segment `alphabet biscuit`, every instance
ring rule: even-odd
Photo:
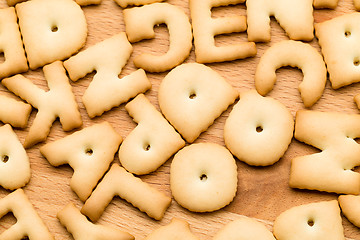
[[[307,204],[294,207],[287,210],[279,215],[275,220],[273,229],[275,238],[279,240],[316,239],[345,239],[340,212],[340,209],[336,200],[328,201]]]
[[[99,184],[90,197],[85,203],[81,210],[81,212],[87,216],[93,221],[97,221],[114,196],[118,196],[123,199],[131,203],[135,207],[136,207],[141,211],[146,213],[150,217],[160,221],[164,215],[171,202],[171,198],[166,196],[143,181],[141,179],[134,176],[123,168],[114,163],[110,169]]]
[[[302,82],[299,86],[299,90],[305,107],[311,107],[321,97],[326,85],[327,76],[327,72],[325,64],[321,55],[316,49],[305,43],[299,41],[285,40],[271,46],[264,54],[261,58],[256,70],[255,77],[255,85],[257,90],[261,95],[265,95],[271,91],[276,81],[276,70],[281,67],[286,66],[298,67],[302,70],[304,77]]]
[[[0,36],[0,51],[4,56],[5,61],[0,64],[0,78],[8,77],[14,74],[24,72],[28,70],[28,66],[18,24],[17,23],[17,16],[15,10],[12,6],[8,8],[2,9],[0,11],[0,27],[1,31]]]
[[[259,239],[266,240],[275,240],[273,234],[267,229],[265,225],[253,219],[243,216],[242,216],[237,219],[227,224],[215,235],[213,239],[216,240],[261,240]]]
[[[9,78],[3,79],[2,84],[11,91],[29,103],[35,108],[39,110],[26,138],[24,144],[25,148],[28,148],[46,139],[50,131],[51,126],[56,119],[59,118],[63,128],[65,131],[69,131],[82,125],[81,116],[73,93],[64,68],[62,62],[58,61],[45,66],[43,70],[46,79],[50,90],[46,92],[35,85],[28,79],[21,75],[17,75]]]
[[[239,94],[229,83],[216,72],[209,67],[196,63],[187,63],[179,66],[170,71],[162,81],[158,93],[158,97],[160,108],[165,117],[184,138],[187,142],[191,143],[214,122],[214,120],[218,117],[235,101]]]
[[[1,186],[7,189],[14,190],[25,186],[30,180],[31,175],[30,164],[29,159],[25,150],[15,134],[12,129],[10,125],[6,124],[0,128],[0,186]]]
[[[89,222],[85,216],[81,214],[80,210],[79,210],[71,202],[60,211],[58,212],[57,217],[60,221],[62,225],[66,227],[67,230],[71,233],[74,238],[79,240],[84,239],[93,240],[102,239],[125,240],[132,240],[135,238],[131,234],[122,231],[118,229],[96,224]]]
[[[86,90],[82,98],[84,104],[88,114],[91,118],[102,115],[106,111],[123,103],[134,97],[138,94],[146,91],[151,88],[151,83],[147,78],[144,70],[140,69],[127,76],[119,80],[119,75],[126,64],[132,52],[132,47],[128,41],[125,33],[119,33],[85,50],[65,61],[64,65],[67,70],[72,81],[76,81],[95,70],[96,72],[92,81]]]
[[[351,223],[358,227],[360,227],[360,206],[360,196],[358,195],[340,195],[338,198],[339,204],[343,214]]]
[[[130,172],[138,175],[147,174],[154,171],[170,158],[176,152],[185,145],[185,141],[181,137],[175,130],[147,99],[142,93],[124,107],[139,125],[126,137],[119,150],[119,159],[122,166]]]
[[[83,129],[66,137],[44,145],[40,149],[41,154],[54,166],[59,166],[65,164],[69,164],[74,169],[74,173],[70,183],[71,187],[83,202],[88,198],[100,179],[108,169],[114,158],[115,153],[117,152],[122,139],[114,130],[109,123],[104,122]]]
[[[284,154],[291,142],[293,136],[294,124],[293,117],[288,109],[281,103],[269,97],[263,97],[254,90],[240,94],[240,100],[233,108],[224,126],[224,138],[227,148],[240,160],[245,162],[250,165],[261,166],[265,166],[270,165],[278,161]]]
[[[0,236],[1,239],[22,239],[27,236],[29,239],[50,240],[54,239],[50,232],[37,213],[22,189],[21,188],[0,199],[0,218],[7,214],[7,213],[12,212],[15,217],[17,222],[8,229],[1,233]]]
[[[290,1],[286,0],[276,0],[272,1],[262,0],[246,0],[247,14],[247,22],[248,26],[247,31],[249,41],[262,42],[269,42],[271,38],[270,29],[270,16],[274,16],[291,40],[298,40],[311,41],[314,36],[313,32],[314,28],[313,5],[313,0],[294,0]]]
[[[170,186],[173,197],[181,206],[191,211],[198,212],[211,212],[223,208],[231,202],[235,196],[237,189],[237,167],[234,158],[226,148],[216,144],[210,143],[199,143],[187,146],[181,150],[175,155],[170,168]]]
[[[28,61],[31,69],[36,69],[50,63],[67,58],[78,51],[85,43],[87,35],[87,23],[83,12],[79,5],[72,0],[31,0],[16,5],[16,10],[19,20],[19,24]]]
[[[161,72],[172,69],[174,67],[180,64],[189,56],[192,46],[192,36],[191,25],[187,16],[182,10],[175,6],[165,3],[156,3],[148,5],[127,9],[124,10],[124,18],[126,29],[126,31],[129,41],[133,43],[141,40],[154,38],[155,34],[153,27],[164,22],[168,26],[170,44],[168,52],[162,56],[157,56],[145,53],[135,58],[134,61],[135,66],[150,72]]]
[[[207,63],[228,61],[255,56],[257,52],[255,42],[242,42],[237,44],[226,46],[220,46],[222,47],[215,46],[215,41],[214,37],[217,35],[238,32],[243,32],[247,30],[246,17],[244,16],[233,16],[213,19],[211,15],[211,8],[216,7],[225,6],[231,4],[243,3],[245,0],[224,0],[220,1],[206,0],[189,0],[191,15],[194,38],[194,42],[196,59],[197,63]]]
[[[159,239],[176,240],[200,240],[191,232],[189,224],[185,221],[180,219],[174,218],[173,218],[170,223],[170,224],[161,227],[152,232],[149,236],[146,237],[146,240],[155,240]]]
[[[330,20],[315,24],[315,33],[319,41],[319,42],[329,74],[329,78],[332,88],[336,89],[360,81],[359,65],[360,59],[360,48],[357,43],[360,39],[359,35],[360,33],[360,28],[358,25],[360,18],[360,13],[355,12],[336,17]]]
[[[360,166],[360,146],[354,139],[360,137],[360,115],[356,114],[349,114],[334,112],[324,112],[304,110],[299,110],[296,115],[295,128],[295,138],[300,141],[320,149],[320,153],[304,156],[295,157],[292,161],[291,165],[289,185],[294,188],[316,190],[330,192],[335,192],[341,194],[360,194],[360,174],[351,170],[356,166]]]

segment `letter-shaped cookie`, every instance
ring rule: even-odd
[[[170,158],[176,152],[185,145],[185,141],[181,137],[162,115],[156,109],[142,93],[125,106],[126,109],[130,115],[138,125],[125,139],[121,146],[119,152],[119,159],[122,166],[128,171],[137,175],[146,174],[154,171]]]
[[[7,4],[10,6],[13,6],[18,3],[23,2],[28,0],[7,0]]]
[[[300,94],[305,106],[310,107],[321,97],[325,87],[327,76],[326,66],[320,53],[310,45],[299,41],[286,40],[275,44],[268,49],[261,58],[256,70],[255,77],[255,85],[257,90],[261,95],[265,95],[272,90],[276,80],[276,69],[287,66],[297,67],[301,69],[304,75],[303,80],[299,87]]]
[[[240,101],[234,107],[225,123],[224,132],[224,138],[227,148],[240,160],[245,162],[250,165],[261,166],[265,166],[270,165],[278,161],[284,154],[292,140],[294,127],[294,122],[293,117],[288,109],[278,101],[269,97],[263,97],[254,90],[240,94]]]
[[[296,115],[295,132],[295,138],[300,141],[320,149],[322,152],[310,155],[297,157],[292,160],[289,185],[294,188],[306,189],[349,194],[360,194],[360,174],[352,171],[353,168],[360,165],[360,146],[354,139],[360,137],[360,115],[356,114],[347,114],[332,112],[322,112],[303,110],[299,110]]]
[[[184,137],[187,142],[191,143],[214,122],[214,120],[218,117],[227,109],[230,104],[234,103],[239,94],[229,83],[216,72],[204,65],[196,63],[187,63],[179,66],[172,70],[168,74],[163,80],[160,85],[158,96],[160,108],[164,115],[180,134]]]
[[[101,1],[103,0],[76,0],[77,3],[82,6],[93,5],[101,4]]]
[[[123,8],[125,8],[129,6],[136,6],[149,4],[159,2],[165,1],[163,0],[114,0],[115,2]]]
[[[356,12],[356,13],[347,14],[334,18],[330,20],[315,24],[315,32],[319,42],[329,74],[329,79],[333,88],[336,89],[360,81],[360,47],[358,43],[360,40],[360,28],[359,24],[360,18],[360,13]]]
[[[5,60],[0,65],[0,78],[8,77],[8,76],[22,72],[24,72],[28,70],[27,60],[25,54],[21,37],[19,29],[17,22],[17,17],[15,12],[15,8],[9,7],[10,8],[0,9],[0,30],[1,28],[0,37],[0,51],[3,55]]]
[[[50,232],[37,213],[22,189],[18,189],[0,200],[0,218],[6,215],[7,213],[12,212],[14,216],[17,220],[17,222],[4,232],[0,234],[0,239],[22,239],[27,236],[29,239],[50,240],[54,239]]]
[[[40,151],[49,162],[54,166],[59,166],[65,164],[69,164],[74,170],[74,174],[71,180],[70,186],[83,202],[88,198],[100,179],[108,169],[111,162],[112,162],[122,140],[121,136],[118,135],[108,122],[102,122],[104,123],[94,125],[90,127],[85,128],[66,137],[47,144],[41,147]]]
[[[0,127],[0,186],[12,190],[25,186],[30,180],[31,174],[29,159],[24,148],[13,131],[9,124]]]
[[[48,65],[43,68],[44,74],[50,90],[46,92],[35,85],[28,79],[21,75],[17,75],[3,80],[2,84],[11,91],[26,101],[39,111],[38,112],[26,138],[24,144],[25,148],[31,147],[37,143],[46,140],[53,122],[58,118],[60,119],[64,131],[69,131],[82,125],[81,116],[70,84],[63,66],[62,62],[58,61]]]
[[[147,78],[145,72],[141,69],[138,70],[126,77],[119,79],[119,75],[126,64],[132,52],[132,47],[128,41],[125,33],[120,33],[95,45],[76,55],[63,63],[69,74],[71,80],[76,81],[92,71],[97,71],[93,79],[83,96],[83,101],[88,114],[91,118],[102,115],[102,113],[129,100],[138,94],[146,91],[151,88],[151,84]]]
[[[358,227],[360,227],[360,196],[358,195],[340,195],[338,199],[342,212],[347,219],[353,224]]]
[[[16,10],[19,20],[19,24],[29,64],[31,69],[35,69],[58,60],[62,60],[69,57],[80,49],[85,43],[87,35],[87,24],[84,14],[79,5],[72,0],[30,0],[16,5]]]
[[[154,30],[154,26],[163,23],[167,25],[169,33],[169,50],[164,55],[158,56],[150,54],[142,54],[134,59],[134,63],[136,67],[145,69],[146,71],[153,72],[161,72],[172,69],[174,67],[180,64],[189,56],[192,46],[192,36],[191,25],[187,16],[180,8],[166,3],[156,3],[148,5],[123,10],[127,36],[130,42],[136,42],[141,40],[154,38],[155,34]]]
[[[274,223],[273,229],[276,239],[281,240],[292,240],[315,239],[340,240],[345,240],[342,220],[340,213],[340,209],[336,200],[327,201],[297,206],[289,209],[280,214],[276,219]]]
[[[146,213],[150,217],[159,220],[162,218],[166,210],[169,206],[171,202],[171,198],[165,195],[141,180],[141,179],[134,176],[123,168],[114,163],[110,169],[99,184],[90,197],[85,203],[81,210],[81,212],[87,216],[93,221],[97,221],[107,206],[116,195],[130,203],[141,211]]]
[[[314,0],[313,3],[314,8],[318,9],[325,8],[335,9],[338,3],[338,0]],[[354,2],[356,1],[358,0],[354,0]]]
[[[360,0],[354,0],[354,5],[357,11],[360,11]]]
[[[0,119],[3,123],[7,123],[13,126],[14,127],[25,128],[27,124],[28,120],[30,114],[32,109],[31,105],[25,103],[20,101],[15,100],[12,98],[1,95],[0,96]]]
[[[198,212],[210,212],[218,210],[224,207],[230,203],[236,195],[237,187],[237,166],[235,160],[230,152],[225,147],[212,143],[196,143],[188,146],[182,149],[175,155],[170,168],[170,185],[172,194],[175,200],[183,207],[191,211]]]
[[[157,240],[161,239],[172,240],[200,240],[191,232],[189,224],[185,221],[180,219],[174,218],[173,218],[170,223],[170,224],[161,227],[152,232],[150,235],[145,238],[145,240]]]
[[[75,204],[70,203],[57,214],[57,217],[63,226],[65,226],[67,230],[71,233],[74,238],[79,240],[83,239],[92,240],[106,239],[119,240],[132,240],[135,238],[131,234],[122,231],[118,229],[96,224],[89,222],[85,216],[81,214],[79,210],[73,205]]]
[[[207,63],[229,61],[237,59],[243,59],[243,58],[255,56],[257,51],[255,43],[251,42],[243,42],[227,46],[216,46],[214,37],[217,35],[246,31],[247,26],[246,24],[246,16],[231,16],[219,18],[212,18],[211,13],[211,8],[216,7],[225,6],[231,4],[243,3],[245,0],[224,0],[220,1],[206,0],[190,0],[190,6],[193,30],[194,38],[196,61],[200,63]]]
[[[275,240],[273,234],[267,229],[265,225],[253,219],[243,216],[242,216],[237,219],[229,223],[224,227],[214,236],[213,240]]]
[[[246,0],[247,14],[247,21],[248,27],[247,32],[249,41],[262,42],[269,42],[271,38],[270,23],[270,16],[274,16],[291,40],[300,40],[311,41],[314,36],[313,31],[314,29],[313,25],[314,21],[313,14],[313,0],[274,0],[270,1],[266,0]]]

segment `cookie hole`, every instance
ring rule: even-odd
[[[313,219],[309,219],[307,222],[308,226],[313,227],[315,223]]]
[[[359,66],[360,62],[358,58],[354,59],[353,63],[355,67],[356,66]]]
[[[345,31],[344,35],[346,36],[344,37],[350,37],[351,36],[351,32],[349,31]]]
[[[150,144],[145,144],[144,146],[144,150],[147,151],[149,151],[151,148]]]
[[[87,148],[85,151],[85,154],[89,156],[91,156],[93,154],[93,150],[91,148]]]
[[[357,143],[360,144],[360,138],[356,137],[357,138],[353,138],[349,136],[346,137],[349,139],[351,139]]]
[[[202,181],[206,181],[207,179],[207,175],[206,174],[202,174],[200,177],[201,182]]]
[[[9,160],[9,156],[8,155],[4,155],[1,157],[1,161],[4,163],[7,163]]]
[[[189,99],[195,99],[197,97],[196,93],[192,93],[189,95]]]
[[[256,132],[261,133],[263,130],[262,126],[258,126],[257,128],[256,126]]]
[[[5,57],[4,52],[0,52],[0,64],[5,62]]]
[[[51,27],[51,31],[55,33],[56,31],[57,33],[59,29],[58,28],[56,25],[54,25]]]

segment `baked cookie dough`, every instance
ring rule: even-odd
[[[231,202],[235,196],[237,189],[237,166],[233,157],[226,148],[214,143],[197,143],[186,147],[181,150],[175,155],[170,168],[170,185],[172,194],[175,200],[183,207],[191,211],[198,212],[211,212],[223,208]]]
[[[273,164],[279,160],[284,154],[292,140],[294,127],[294,122],[293,117],[288,109],[281,102],[269,97],[263,97],[254,90],[240,94],[240,101],[234,107],[225,123],[224,132],[224,138],[227,148],[240,160],[245,162],[250,165],[259,166],[265,166]]]
[[[166,118],[183,137],[187,142],[191,143],[196,140],[203,131],[207,130],[209,126],[213,124],[214,120],[222,114],[238,97],[239,93],[222,77],[215,71],[205,65],[196,63],[187,63],[179,66],[170,71],[162,81],[159,88],[158,97],[160,108]]]
[[[240,217],[233,221],[227,224],[214,236],[213,240],[275,240],[273,234],[267,229],[265,225],[259,222],[254,219],[244,216],[240,216]]]

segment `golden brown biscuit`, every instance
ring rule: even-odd
[[[15,217],[17,222],[8,229],[0,234],[0,239],[22,239],[27,236],[29,239],[50,240],[54,239],[50,232],[37,213],[22,189],[21,188],[0,199],[0,218],[7,214],[7,213],[12,212]]]
[[[293,136],[294,124],[293,117],[288,109],[280,102],[270,97],[263,97],[253,90],[240,94],[240,100],[233,108],[224,126],[224,138],[227,148],[240,160],[245,162],[250,165],[261,166],[265,166],[273,164],[279,160],[284,154],[291,142]]]
[[[6,124],[7,123],[13,126],[14,127],[25,128],[27,125],[30,114],[32,109],[31,105],[25,103],[21,101],[14,100],[13,98],[5,97],[7,96],[0,95],[0,121],[1,121]]]
[[[340,213],[340,209],[336,200],[331,201],[327,201],[297,206],[289,209],[279,215],[275,220],[273,229],[276,239],[281,240],[296,240],[309,239],[344,240],[345,238],[342,223],[342,219]]]
[[[85,45],[87,34],[87,23],[83,12],[79,5],[72,0],[31,0],[16,5],[16,10],[19,20],[19,24],[29,64],[31,69],[35,69],[58,60],[62,60],[69,57]]]
[[[255,77],[255,85],[257,90],[261,95],[265,95],[272,90],[276,80],[276,69],[286,66],[298,67],[302,70],[304,77],[302,82],[299,86],[299,90],[305,107],[311,107],[322,95],[325,88],[327,77],[327,72],[325,64],[321,55],[317,50],[310,45],[299,41],[288,40],[284,40],[273,45],[268,49],[261,58],[256,70]]]
[[[160,239],[173,240],[200,240],[191,232],[189,224],[186,221],[175,218],[173,218],[170,224],[161,227],[152,232],[149,236],[146,237],[146,240],[156,240]]]
[[[115,2],[123,8],[125,8],[129,6],[136,6],[149,4],[159,2],[165,1],[163,0],[114,0]]]
[[[125,33],[120,33],[94,45],[65,61],[64,65],[68,72],[71,80],[76,81],[90,73],[96,71],[92,81],[86,90],[82,98],[84,104],[89,117],[101,116],[105,112],[125,102],[139,94],[145,92],[151,88],[151,84],[146,75],[144,70],[140,69],[127,76],[119,79],[119,75],[126,64],[132,52],[132,46],[128,41]]]
[[[240,216],[239,218],[231,222],[226,225],[214,236],[213,240],[275,240],[273,234],[267,229],[265,225],[253,219],[244,216]]]
[[[129,202],[135,207],[136,207],[141,211],[146,213],[150,217],[160,221],[164,215],[166,210],[169,206],[171,202],[171,198],[166,196],[165,195],[125,170],[125,169],[114,163],[110,169],[99,184],[90,197],[85,203],[81,210],[82,213],[89,217],[93,222],[98,220],[108,204],[110,203],[114,196],[118,196]]]
[[[5,61],[0,64],[0,79],[6,77],[19,73],[24,72],[28,70],[28,66],[23,45],[19,28],[17,21],[18,21],[16,13],[13,7],[2,9],[0,11],[0,27],[1,31],[0,36],[0,53],[2,53]]]
[[[54,166],[59,166],[65,164],[69,164],[74,169],[74,173],[70,183],[70,186],[75,193],[79,196],[80,200],[85,201],[90,195],[92,191],[96,186],[98,182],[109,168],[111,162],[112,162],[122,140],[121,136],[116,132],[108,122],[104,122],[83,129],[56,141],[48,143],[40,148],[41,154]]]
[[[64,68],[62,62],[57,61],[51,64],[47,65],[43,69],[49,88],[47,92],[33,84],[30,80],[21,75],[17,75],[3,80],[2,84],[11,91],[29,103],[35,108],[39,110],[26,138],[24,144],[25,148],[28,148],[46,139],[50,131],[51,126],[58,117],[65,131],[69,131],[82,125],[82,121],[78,106],[75,100],[73,92]]]
[[[19,140],[17,136],[12,129],[8,124],[1,127],[0,128],[0,186],[12,190],[23,187],[30,181],[31,173],[30,164],[29,159],[25,150]]]
[[[131,234],[122,231],[118,229],[96,224],[91,223],[71,202],[60,211],[58,212],[57,217],[60,221],[63,226],[66,227],[67,231],[71,233],[75,240],[79,240],[83,239],[92,240],[108,239],[115,240],[134,240],[134,238]]]
[[[344,215],[351,223],[360,228],[360,196],[358,195],[340,195],[338,199],[342,212]]]
[[[131,43],[137,42],[144,39],[150,39],[155,37],[154,26],[165,22],[169,32],[169,50],[164,54],[160,56],[145,53],[135,58],[134,61],[135,66],[150,72],[161,72],[169,70],[180,64],[189,56],[192,46],[192,36],[191,25],[188,16],[179,8],[167,3],[156,3],[148,5],[127,9],[124,10],[124,19],[128,38]]]
[[[233,157],[229,151],[225,147],[212,143],[196,143],[188,146],[179,151],[174,157],[170,170],[170,186],[173,197],[181,206],[191,211],[198,212],[210,212],[218,210],[224,207],[230,203],[236,195],[237,187],[237,166]]]
[[[239,94],[229,83],[216,72],[209,67],[202,64],[194,63],[188,63],[181,65],[170,71],[162,81],[159,88],[158,97],[160,108],[165,117],[184,138],[190,143],[196,140],[200,134],[208,128],[214,121],[218,117],[235,101]]]
[[[181,148],[185,145],[185,141],[181,137],[162,115],[156,109],[143,94],[139,94],[135,99],[128,103],[125,107],[129,114],[139,125],[126,137],[119,150],[119,159],[122,166],[131,173],[139,175],[147,174],[156,170]]]
[[[336,89],[360,81],[359,62],[360,47],[358,43],[360,40],[359,33],[360,35],[360,27],[358,23],[360,20],[360,12],[355,12],[336,17],[330,20],[315,24],[315,33],[319,41],[319,44],[325,60],[329,74],[329,78],[332,88]]]
[[[207,63],[228,61],[255,56],[257,52],[255,42],[243,42],[236,44],[225,46],[215,46],[215,35],[234,33],[237,32],[243,32],[247,30],[246,17],[244,16],[233,16],[218,18],[212,18],[211,14],[211,9],[214,7],[226,6],[232,4],[242,3],[246,0],[224,0],[220,1],[206,0],[190,0],[189,2],[190,6],[195,48],[196,61],[200,63]]]
[[[270,30],[270,16],[274,16],[291,40],[298,40],[311,41],[314,36],[313,32],[314,28],[313,5],[313,0],[274,0],[270,1],[266,0],[246,0],[247,14],[247,22],[248,26],[247,31],[249,41],[262,42],[269,42],[271,38]]]
[[[356,166],[360,166],[360,145],[353,139],[360,138],[360,114],[349,114],[334,112],[324,112],[305,110],[299,110],[296,115],[295,132],[294,137],[300,141],[315,147],[322,151],[311,155],[296,157],[292,159],[289,183],[290,187],[331,192],[335,192],[341,194],[360,194],[360,174],[351,170]]]

